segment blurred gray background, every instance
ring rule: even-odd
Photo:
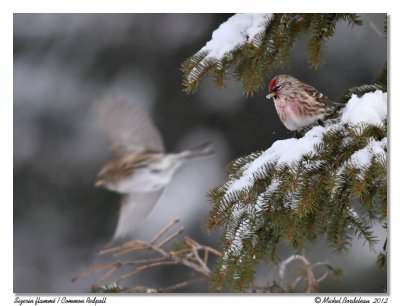
[[[195,161],[182,167],[139,233],[138,238],[149,239],[176,216],[186,228],[185,233],[200,242],[218,248],[219,233],[207,234],[201,228],[210,207],[205,195],[209,189],[223,182],[225,178],[224,166],[233,158],[261,149],[267,149],[275,140],[293,137],[279,121],[272,103],[265,99],[265,89],[248,98],[242,94],[240,82],[229,81],[224,89],[217,91],[209,80],[203,83],[195,95],[187,95],[182,92],[180,64],[204,45],[211,37],[212,31],[229,18],[231,14],[14,14],[14,21],[14,231],[14,292],[61,293],[88,292],[97,278],[93,276],[74,283],[70,280],[82,271],[97,263],[105,261],[95,253],[111,238],[116,223],[120,196],[111,192],[93,187],[96,175],[102,165],[112,157],[108,140],[92,110],[96,102],[107,94],[116,93],[131,97],[148,111],[161,132],[168,151],[178,151],[208,140],[213,140],[217,152],[214,156]],[[338,24],[336,33],[324,50],[326,64],[316,71],[309,68],[304,45],[306,35],[296,45],[292,62],[280,72],[291,74],[313,85],[334,100],[350,87],[373,82],[386,60],[387,42],[383,34],[384,14],[363,14],[364,26],[352,28],[343,23]],[[379,270],[375,265],[376,255],[361,241],[355,241],[350,251],[340,255],[334,254],[322,243],[306,249],[306,255],[311,261],[329,260],[330,264],[344,267],[347,273],[341,281],[327,280],[321,283],[321,292],[382,292],[386,287],[386,269]],[[163,268],[137,278],[140,284],[156,287],[184,280],[189,272],[185,269]],[[257,281],[261,284],[273,278],[274,266],[260,265]],[[198,284],[179,290],[183,292],[208,292],[207,284]],[[385,232],[377,228],[381,243],[376,247],[379,252],[386,237]]]

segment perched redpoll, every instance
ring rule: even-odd
[[[294,131],[301,129],[323,119],[324,119],[328,108],[333,104],[328,98],[313,87],[300,81],[292,76],[286,75],[277,75],[269,82],[269,94],[265,97],[268,99],[273,98],[276,110],[280,119],[287,129]]]
[[[164,189],[170,182],[175,172],[183,163],[192,158],[212,154],[211,143],[205,143],[195,148],[178,153],[166,154],[160,134],[147,115],[124,100],[115,100],[110,103],[103,104],[100,110],[100,115],[108,130],[116,158],[103,166],[98,175],[96,186],[103,186],[108,189],[125,195],[122,203],[116,230],[114,234],[113,241],[126,238],[134,232],[155,206]]]

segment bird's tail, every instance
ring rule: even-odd
[[[203,156],[207,156],[213,154],[214,152],[212,142],[205,142],[184,152],[187,159],[195,158]]]

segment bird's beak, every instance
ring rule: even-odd
[[[271,91],[266,97],[268,99],[270,99],[278,95],[277,94],[275,91]]]
[[[103,186],[105,182],[103,179],[98,179],[95,184],[95,187]]]

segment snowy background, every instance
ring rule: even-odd
[[[240,83],[228,82],[227,87],[219,91],[213,88],[211,80],[203,83],[196,94],[188,96],[182,93],[180,63],[206,45],[215,29],[232,15],[223,14],[14,14],[14,286],[14,292],[87,292],[94,280],[89,278],[76,283],[70,281],[76,274],[101,261],[95,254],[111,237],[117,220],[119,196],[103,189],[94,188],[95,177],[102,164],[111,158],[108,141],[92,111],[95,103],[105,95],[114,92],[130,96],[148,110],[163,135],[167,151],[177,151],[208,140],[214,141],[217,155],[196,161],[181,168],[138,236],[145,238],[151,237],[173,218],[180,217],[188,235],[203,243],[218,247],[218,233],[208,235],[199,229],[207,216],[209,205],[205,197],[206,191],[225,180],[224,166],[232,159],[259,149],[265,149],[277,140],[293,136],[280,122],[272,104],[265,99],[266,90],[248,98],[243,96]],[[335,35],[328,43],[325,52],[326,65],[316,71],[309,69],[303,42],[298,43],[291,65],[281,71],[295,76],[321,90],[332,99],[336,99],[349,87],[373,82],[386,60],[386,39],[382,36],[384,14],[362,15],[364,26],[351,29],[343,23],[339,24]],[[347,273],[342,282],[326,281],[321,284],[321,291],[351,292],[380,292],[386,285],[386,271],[377,269],[374,264],[375,257],[361,241],[355,241],[353,249],[339,258],[322,244],[309,249],[311,261],[328,259],[332,264],[344,266]],[[180,275],[171,276],[171,269],[163,269],[145,275],[150,284],[163,284]],[[272,267],[260,266],[259,281],[264,281]],[[202,284],[184,289],[191,292],[205,292],[208,288]]]

